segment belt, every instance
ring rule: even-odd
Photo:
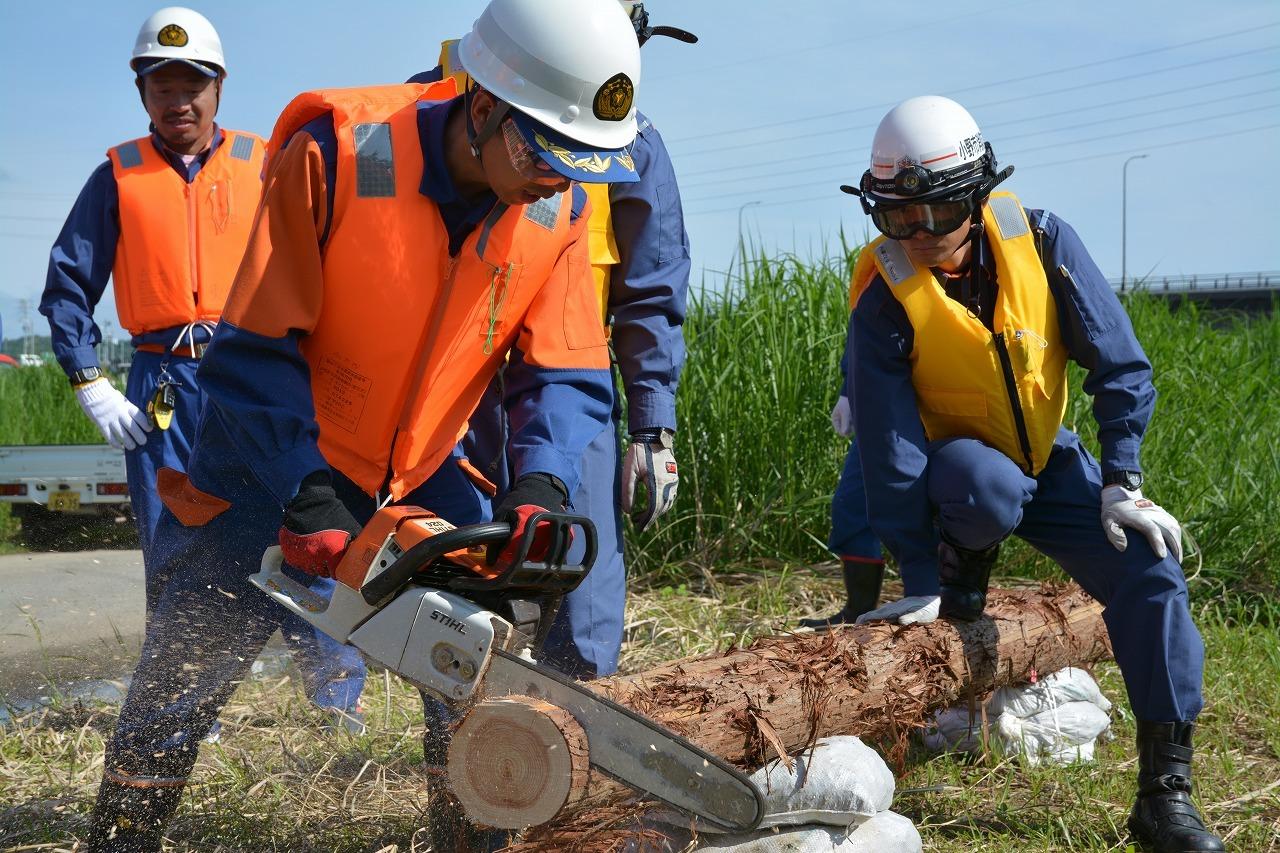
[[[161,344],[145,343],[135,346],[136,351],[159,354],[170,354],[184,358],[199,359],[203,356],[208,344],[202,343],[193,346],[187,345],[181,345],[172,350],[167,346]]]

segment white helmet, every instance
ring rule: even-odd
[[[970,193],[984,196],[1012,170],[996,175],[994,154],[974,119],[960,104],[942,96],[919,96],[902,102],[887,113],[878,126],[873,141],[870,166],[857,188],[841,187],[847,192],[862,196],[864,208],[870,203],[915,203]]]
[[[207,74],[209,65],[225,75],[226,68],[220,39],[212,24],[201,14],[188,8],[175,6],[160,9],[146,19],[139,31],[129,66],[136,72],[145,73],[174,61],[181,61]]]
[[[639,47],[633,25],[618,4],[596,0],[492,0],[459,45],[459,61],[473,80],[491,94],[542,125],[577,142],[602,150],[618,150],[633,143],[637,131],[635,98],[640,76]]]

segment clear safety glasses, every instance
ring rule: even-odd
[[[512,167],[522,176],[529,181],[544,180],[561,181],[561,176],[539,157],[523,136],[513,120],[507,117],[502,124],[503,137]]]
[[[935,236],[943,236],[954,231],[970,219],[974,210],[974,195],[967,195],[959,199],[888,206],[882,203],[871,207],[870,214],[873,222],[880,232],[891,239],[905,240],[921,230]]]

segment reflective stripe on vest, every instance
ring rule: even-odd
[[[330,463],[372,495],[389,480],[391,494],[398,499],[423,482],[445,460],[496,371],[523,328],[526,314],[568,245],[571,204],[560,195],[533,205],[509,208],[499,204],[465,242],[458,255],[450,259],[448,235],[435,204],[418,191],[424,166],[416,114],[418,102],[450,99],[456,92],[452,79],[440,83],[312,92],[297,97],[281,117],[272,140],[285,139],[314,116],[332,111],[338,152],[332,224],[324,254],[324,312],[300,348],[309,364],[322,453]],[[588,343],[571,335],[570,323],[583,324],[566,303],[561,347],[568,347],[557,367],[602,367],[605,363],[600,329]],[[584,256],[578,285],[589,288]]]
[[[121,326],[134,335],[203,320],[213,322],[218,320],[245,249],[262,189],[262,174],[265,152],[263,140],[250,134],[226,130],[224,139],[189,185],[146,137],[118,145],[107,152],[118,188],[120,232],[113,269],[116,302]]]
[[[943,290],[930,269],[917,270],[899,243],[881,237],[863,251],[871,256],[894,297],[902,304],[913,328],[912,381],[926,434],[931,441],[960,436],[977,438],[1004,453],[1030,474],[1038,474],[1046,464],[1065,411],[1068,396],[1067,353],[1060,336],[1058,314],[1025,212],[1015,195],[996,192],[982,210],[987,237],[995,258],[998,290],[994,314],[995,335]]]

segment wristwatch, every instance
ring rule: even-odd
[[[1136,491],[1140,489],[1143,484],[1144,480],[1142,473],[1134,471],[1122,470],[1106,473],[1103,478],[1103,486],[1115,485],[1119,485],[1130,491]]]
[[[73,371],[68,377],[70,382],[73,387],[77,387],[96,380],[102,377],[102,371],[97,367],[89,367]]]

